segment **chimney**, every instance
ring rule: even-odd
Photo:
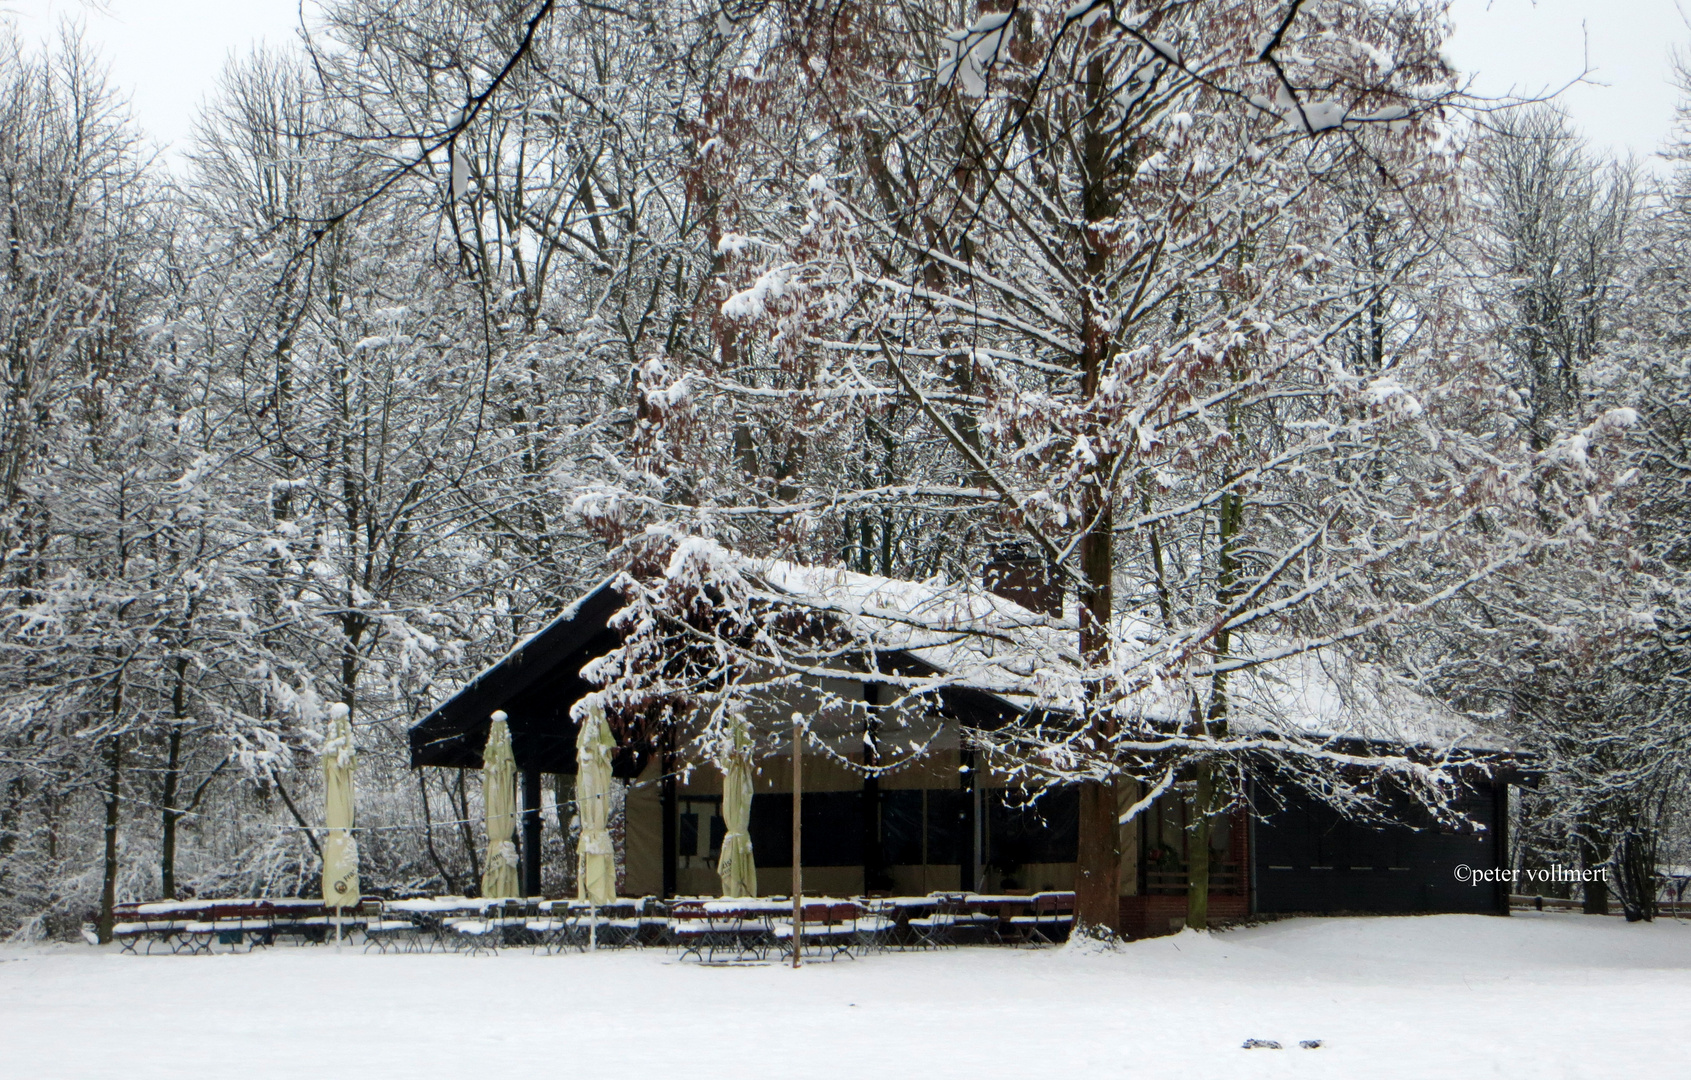
[[[1043,556],[1029,551],[1026,544],[1008,543],[995,546],[982,572],[983,585],[988,591],[1037,613],[1059,619],[1063,613],[1061,579],[1049,566]]]

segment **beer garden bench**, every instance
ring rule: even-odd
[[[322,943],[335,933],[336,916],[319,901],[307,898],[258,898],[126,903],[115,906],[113,936],[124,952],[135,953],[139,948],[150,954],[159,945],[174,953],[207,953],[216,945],[272,945],[278,936],[296,936],[307,942]],[[360,930],[381,919],[381,900],[369,896],[338,916],[343,930]]]

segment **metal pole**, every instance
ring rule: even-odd
[[[792,739],[793,790],[792,795],[792,876],[793,908],[792,965],[795,970],[799,967],[802,948],[802,871],[801,858],[802,850],[801,829],[803,720],[795,712]]]

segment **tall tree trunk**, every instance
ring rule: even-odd
[[[181,763],[181,727],[173,724],[167,738],[167,754],[161,798],[161,851],[160,856],[161,896],[168,901],[177,899],[175,875],[177,843],[177,824],[181,814],[176,805],[179,790]]]
[[[6,878],[9,859],[22,835],[20,824],[25,803],[29,790],[23,775],[8,778],[4,787],[4,796],[0,800],[0,892],[7,888]]]
[[[304,834],[311,848],[318,858],[322,859],[321,847],[312,829],[308,824],[289,794],[279,777],[272,776],[272,783],[287,808]]]
[[[425,823],[425,839],[427,851],[449,894],[458,894],[458,889],[454,877],[448,870],[438,853],[433,832],[432,814],[427,787],[427,771],[419,769],[417,773]]]
[[[470,816],[464,769],[460,769],[457,778],[457,806],[460,834],[465,847],[471,869],[470,880],[473,891],[482,878],[477,844]]]
[[[1583,883],[1583,909],[1586,914],[1608,915],[1609,911],[1609,891],[1607,883],[1599,878]],[[1594,869],[1601,865],[1595,846],[1588,838],[1581,836],[1579,843],[1580,854],[1583,869]],[[1591,818],[1588,814],[1585,824],[1586,829],[1592,828]]]
[[[121,735],[113,735],[110,739],[108,762],[109,775],[105,809],[103,885],[97,927],[98,942],[106,944],[112,940],[115,921],[116,886],[119,871],[118,850],[118,837],[120,814],[122,757]]]
[[[1080,647],[1085,675],[1088,731],[1098,750],[1107,750],[1117,731],[1109,706],[1110,688],[1103,673],[1109,670],[1113,600],[1113,454],[1101,453],[1090,476],[1083,478],[1083,527],[1087,530],[1080,542]],[[1100,392],[1110,358],[1111,343],[1105,290],[1110,261],[1106,238],[1093,228],[1110,219],[1115,211],[1105,185],[1110,166],[1102,103],[1108,85],[1101,51],[1087,66],[1086,87],[1089,102],[1084,139],[1085,281],[1081,294],[1082,338],[1082,398],[1090,400]],[[1114,779],[1091,779],[1081,782],[1076,890],[1076,924],[1117,933],[1120,921],[1120,861],[1117,804]]]
[[[1076,921],[1084,926],[1113,933],[1120,931],[1120,859],[1117,803],[1113,782],[1090,780],[1082,783],[1080,790],[1079,844],[1076,881]]]
[[[1212,808],[1214,800],[1214,766],[1210,761],[1197,764],[1195,790],[1193,802],[1194,820],[1188,839],[1188,878],[1186,927],[1196,930],[1208,930],[1208,904],[1210,884],[1210,847],[1213,828]]]
[[[1628,922],[1653,921],[1656,911],[1656,895],[1658,884],[1656,876],[1656,846],[1645,825],[1636,820],[1640,815],[1635,815],[1635,822],[1625,830],[1616,847],[1615,865],[1618,872],[1615,891],[1621,903],[1622,912]]]
[[[558,824],[558,834],[563,843],[561,862],[563,869],[563,887],[566,895],[574,895],[577,859],[576,832],[572,830],[576,812],[575,791],[576,778],[574,774],[554,774],[554,809]],[[673,783],[673,769],[667,766],[663,770],[668,782]],[[673,869],[674,848],[672,842],[669,853],[670,861],[665,865]],[[666,828],[674,830],[673,816],[665,818]]]
[[[1188,875],[1186,927],[1196,930],[1207,930],[1210,883],[1210,848],[1217,805],[1216,762],[1205,758],[1195,766],[1195,788],[1192,806],[1192,823],[1188,838]],[[1223,495],[1218,508],[1217,607],[1224,611],[1238,595],[1238,556],[1235,545],[1242,521],[1244,502],[1242,495],[1234,492]],[[1200,720],[1202,733],[1217,738],[1225,736],[1228,708],[1226,673],[1213,675],[1209,706]],[[1232,634],[1224,627],[1217,632],[1215,644],[1217,659],[1230,656]]]
[[[160,803],[161,819],[161,852],[160,856],[161,894],[166,901],[177,899],[175,875],[177,844],[177,825],[182,813],[177,806],[181,775],[182,727],[185,723],[185,685],[188,662],[186,657],[179,657],[176,664],[175,681],[172,695],[173,721],[167,739],[167,756]]]
[[[1086,701],[1091,714],[1087,719],[1090,737],[1100,749],[1106,749],[1116,736],[1116,724],[1108,710],[1110,689],[1102,672],[1107,671],[1110,649],[1109,632],[1113,600],[1111,579],[1113,568],[1113,517],[1107,494],[1098,483],[1087,487],[1087,517],[1092,526],[1080,544],[1084,590],[1080,614],[1082,658],[1087,670]],[[1120,924],[1120,859],[1117,799],[1114,779],[1088,779],[1080,784],[1076,889],[1076,923],[1115,934]]]

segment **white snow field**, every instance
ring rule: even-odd
[[[657,950],[559,955],[375,954],[291,945],[234,956],[131,956],[86,946],[0,947],[0,1074],[8,1078],[221,1077],[261,1080],[331,1075],[370,1078],[493,1077],[900,1077],[1035,1078],[1066,1075],[1185,1078],[1300,1077],[1368,1078],[1641,1076],[1683,1066],[1691,1034],[1691,923],[1628,924],[1610,917],[1535,915],[1290,920],[1206,937],[1189,932],[1109,952],[983,948],[881,955],[805,966],[705,967]],[[1246,1039],[1277,1040],[1284,1049],[1242,1049]]]

